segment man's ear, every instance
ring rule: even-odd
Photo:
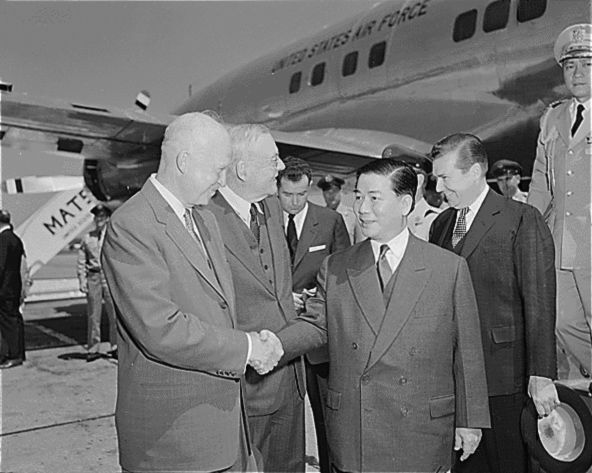
[[[483,174],[483,170],[480,164],[479,163],[475,163],[469,168],[469,172],[470,172],[472,177],[476,179],[480,178]]]
[[[401,201],[401,208],[402,214],[407,217],[410,213],[413,202],[413,198],[408,194],[406,194],[402,196]]]
[[[239,180],[243,181],[243,182],[247,180],[247,173],[248,175],[247,168],[245,162],[241,159],[240,159],[233,165],[236,166],[236,174]]]
[[[423,189],[426,178],[426,177],[422,172],[418,172],[417,175],[417,188],[419,189]]]
[[[176,164],[177,168],[181,174],[185,174],[187,168],[188,152],[186,151],[182,151],[177,154],[176,160]]]

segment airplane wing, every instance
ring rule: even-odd
[[[9,92],[0,92],[0,138],[2,146],[38,151],[46,151],[70,157],[82,157],[86,159],[132,162],[150,157],[158,159],[160,152],[160,145],[165,127],[175,117],[169,116],[158,117],[139,110],[126,110],[118,108],[106,108],[51,99],[32,98],[27,95]]]
[[[325,128],[302,131],[284,131],[272,130],[272,134],[278,145],[282,157],[289,155],[297,156],[310,162],[316,171],[327,173],[347,174],[364,164],[370,159],[405,156],[424,157],[429,152],[431,145],[427,143],[405,136],[392,133],[361,129]]]

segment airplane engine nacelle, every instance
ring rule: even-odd
[[[139,162],[120,162],[114,163],[107,160],[96,160],[86,159],[84,162],[83,175],[86,186],[90,189],[96,198],[103,201],[109,201],[115,199],[120,199],[125,200],[137,192],[143,185],[152,173],[156,172],[158,165],[158,159],[152,159],[146,160]]]

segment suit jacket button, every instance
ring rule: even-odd
[[[357,350],[358,348],[358,344],[355,342],[353,342],[352,345],[352,349]]]
[[[366,385],[369,384],[370,380],[370,376],[366,375],[363,375],[361,378],[362,384]]]
[[[408,416],[409,412],[408,408],[406,407],[401,407],[400,411],[401,413],[404,417]]]
[[[221,301],[219,305],[222,310],[227,309],[228,306],[226,302],[225,301]]]
[[[399,380],[399,384],[403,385],[407,383],[407,378],[403,377],[400,377]]]
[[[415,355],[417,351],[415,347],[411,347],[409,351],[409,355],[412,356],[414,356]]]

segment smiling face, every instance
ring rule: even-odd
[[[257,138],[254,142],[249,145],[246,151],[250,156],[245,160],[247,171],[246,176],[247,184],[253,196],[253,201],[257,201],[268,196],[276,193],[277,189],[276,178],[279,172],[285,168],[284,162],[280,159],[277,147],[273,138],[270,133],[264,133]]]
[[[390,177],[373,173],[367,173],[359,176],[355,191],[354,211],[358,219],[363,235],[381,243],[388,242],[400,233],[407,226],[407,216],[411,210],[413,200],[411,196],[406,194],[399,196],[393,191]]]
[[[574,58],[570,59],[566,59],[562,64],[564,79],[566,85],[571,94],[580,102],[584,102],[591,97],[592,78],[591,74],[592,58]]]
[[[479,164],[475,163],[469,167],[466,171],[457,167],[458,161],[458,151],[451,151],[436,158],[433,163],[433,174],[437,179],[436,191],[443,193],[450,206],[458,209],[464,207],[468,206],[474,202],[482,190],[483,186],[483,180],[481,170]]]

